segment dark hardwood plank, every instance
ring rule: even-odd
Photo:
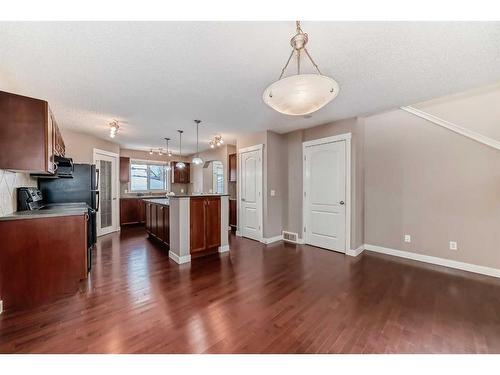
[[[164,247],[156,241],[148,240],[143,227],[129,227],[118,233],[101,237],[95,250],[92,274],[86,282],[82,282],[78,293],[38,308],[6,311],[0,317],[0,352],[5,353],[500,353],[500,280],[493,278],[368,252],[356,258],[311,247],[277,243],[266,246],[257,242],[230,236],[231,253],[209,255],[180,266],[169,259]]]

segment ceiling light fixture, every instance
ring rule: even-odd
[[[119,127],[118,122],[115,120],[114,120],[110,123],[109,124],[109,128],[110,134],[108,135],[112,138],[116,138],[115,137],[118,131]]]
[[[199,157],[199,146],[198,148],[199,142],[199,125],[201,122],[201,120],[194,120],[194,121],[196,124],[196,136],[197,140],[196,149],[196,154],[194,158],[193,156],[192,162],[193,164],[198,165],[202,164],[203,163],[203,159]]]
[[[333,79],[323,75],[305,47],[308,41],[308,34],[303,32],[300,25],[300,21],[296,21],[296,35],[294,35],[290,42],[293,48],[291,53],[286,63],[281,72],[279,79],[267,87],[263,94],[263,99],[265,103],[278,112],[289,115],[306,115],[314,112],[320,109],[333,100],[339,94],[339,84]],[[319,74],[301,74],[301,58],[302,51],[303,51]],[[296,54],[297,68],[297,74],[283,78],[284,73],[290,62],[294,54]]]
[[[169,142],[170,138],[166,138],[168,137],[164,138],[166,142],[166,153],[168,158],[170,158],[171,154],[171,152],[169,150]],[[170,171],[171,170],[170,161],[169,159],[168,162],[165,167],[166,171]]]
[[[183,131],[182,130],[178,130],[179,134],[180,146],[179,157],[182,158],[182,135]],[[185,167],[185,163],[181,161],[178,161],[176,164],[176,168],[180,169],[184,169]]]
[[[224,142],[221,135],[217,135],[212,138],[212,139],[209,143],[210,147],[213,148],[221,146]]]
[[[153,149],[150,149],[149,154],[152,155],[153,155]]]

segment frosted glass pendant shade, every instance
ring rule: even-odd
[[[203,163],[203,160],[199,157],[197,156],[192,159],[192,163],[196,165],[199,165]]]
[[[184,169],[185,167],[185,163],[181,161],[180,161],[176,163],[176,168],[180,169]]]
[[[320,74],[298,74],[281,79],[273,83],[264,90],[263,99],[265,103],[275,110],[284,114],[297,116],[310,114],[322,108],[336,97],[339,92],[339,86],[337,82],[331,78]]]

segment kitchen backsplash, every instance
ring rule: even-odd
[[[0,216],[8,215],[16,210],[17,201],[16,189],[17,187],[28,186],[37,186],[37,182],[36,179],[30,177],[29,173],[12,172],[0,169]]]

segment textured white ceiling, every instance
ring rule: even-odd
[[[108,139],[107,122],[116,117],[122,124],[116,140],[124,147],[141,149],[162,146],[164,136],[175,137],[174,150],[178,144],[175,129],[185,129],[186,151],[194,150],[195,134],[192,119],[203,119],[200,136],[205,143],[215,133],[222,133],[227,140],[234,141],[236,134],[268,129],[281,132],[312,126],[338,119],[372,113],[495,82],[500,80],[500,22],[303,22],[302,27],[310,36],[309,50],[324,74],[334,77],[340,83],[341,91],[336,100],[309,118],[291,117],[274,112],[263,103],[261,96],[265,87],[277,78],[290,52],[289,40],[295,31],[294,22],[123,22],[47,23],[0,23],[0,89],[48,100],[62,127],[90,133]]]

